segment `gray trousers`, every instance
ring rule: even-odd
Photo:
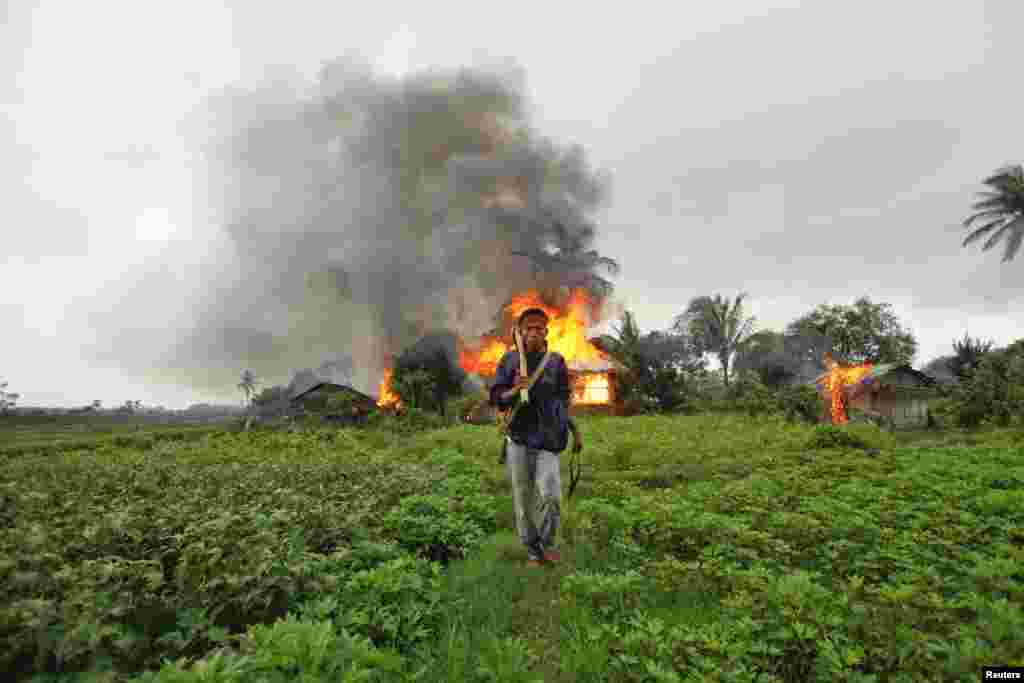
[[[555,548],[555,539],[560,519],[560,460],[558,454],[541,450],[529,449],[506,438],[506,466],[512,486],[513,504],[517,530],[521,541],[526,548],[531,559],[543,559],[544,551]]]

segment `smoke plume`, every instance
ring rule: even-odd
[[[218,386],[231,390],[239,369],[250,366],[259,377],[280,382],[305,367],[322,379],[345,382],[374,395],[383,371],[399,353],[429,331],[448,330],[470,344],[497,325],[496,316],[512,294],[530,288],[584,287],[600,298],[611,291],[602,273],[615,274],[615,263],[592,250],[596,227],[589,218],[605,199],[607,180],[589,167],[582,150],[541,138],[528,124],[522,74],[515,70],[481,69],[421,73],[400,79],[381,78],[356,60],[340,60],[324,67],[314,85],[285,77],[251,90],[232,90],[216,96],[201,120],[206,173],[197,179],[213,222],[225,230],[234,258],[204,283],[194,325],[159,358],[162,376],[185,376],[193,384],[211,381],[196,376],[217,368]]]

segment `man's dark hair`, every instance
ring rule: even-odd
[[[530,308],[523,312],[519,317],[516,325],[521,327],[524,321],[530,316],[539,316],[544,318],[545,322],[549,321],[549,317],[543,309],[539,308]]]

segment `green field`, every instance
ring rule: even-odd
[[[211,427],[154,426],[74,433],[58,425],[37,425],[0,436],[0,667],[23,681],[688,681],[977,681],[981,665],[1024,665],[1024,432],[1011,430],[892,435],[867,426],[837,431],[764,418],[701,415],[581,419],[586,442],[584,477],[571,502],[563,500],[562,563],[557,568],[529,569],[513,531],[511,503],[493,427],[462,426],[411,435],[358,429],[233,433]]]

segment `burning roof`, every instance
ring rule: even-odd
[[[512,327],[522,312],[530,308],[539,308],[545,311],[550,319],[548,325],[548,348],[562,355],[572,369],[606,370],[611,366],[605,357],[586,335],[587,331],[601,316],[601,302],[580,288],[572,291],[564,305],[555,305],[543,299],[538,291],[532,290],[514,296],[503,312],[503,334],[499,336],[484,336],[475,348],[467,346],[460,351],[460,365],[466,372],[489,376],[493,375],[502,356],[513,347],[511,339]]]
[[[826,371],[815,380],[818,390],[829,403],[830,416],[834,424],[845,424],[849,419],[846,410],[846,404],[862,394],[874,385],[892,382],[899,384],[911,384],[921,386],[932,386],[936,381],[928,375],[904,364],[878,364],[866,363],[850,366],[842,366],[826,355]]]
[[[542,308],[549,316],[548,348],[565,357],[570,370],[576,374],[587,374],[585,378],[576,378],[578,385],[574,394],[574,403],[606,403],[611,395],[608,373],[616,367],[587,335],[588,329],[601,320],[602,302],[582,289],[575,289],[560,303],[553,303],[551,298],[544,298],[538,290],[529,290],[513,297],[502,311],[502,332],[482,336],[474,344],[461,340],[458,352],[458,365],[468,374],[483,377],[493,376],[502,357],[513,348],[512,328],[521,313],[530,308]],[[387,369],[379,385],[379,406],[398,404],[398,397],[391,388],[392,371]]]

